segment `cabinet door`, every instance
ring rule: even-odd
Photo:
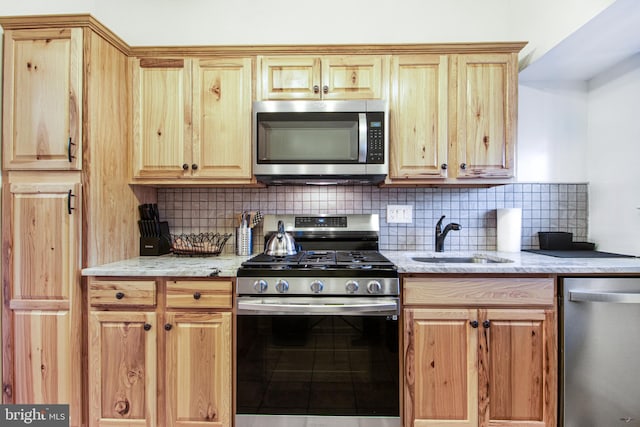
[[[479,373],[480,381],[479,402],[480,426],[520,427],[527,426],[551,427],[556,425],[556,390],[557,350],[555,329],[556,325],[554,310],[523,309],[519,310],[496,309],[494,310],[480,310],[480,330]]]
[[[447,178],[448,109],[448,57],[437,55],[407,55],[392,58],[391,72],[392,76],[392,85],[390,111],[390,179],[410,179]]]
[[[73,336],[76,328],[72,328],[71,315],[70,310],[18,309],[13,311],[14,361],[14,384],[12,390],[13,404],[71,404],[70,414],[72,426],[80,426],[81,407],[80,402],[80,383],[82,372],[74,368],[80,363],[79,350],[79,342],[75,342]]]
[[[82,225],[80,179],[79,173],[59,172],[11,172],[3,189],[3,293],[7,299],[3,313],[3,401],[10,403],[70,403],[71,426],[81,426],[81,372],[74,369],[81,361],[80,238]]]
[[[196,60],[194,64],[193,99],[193,136],[194,146],[192,176],[197,178],[242,179],[248,180],[252,179],[251,169],[251,157],[252,62],[250,58],[240,58],[236,59],[222,59]]]
[[[4,286],[11,285],[10,296],[11,300],[32,300],[67,301],[79,295],[80,244],[82,217],[81,208],[81,188],[78,175],[71,176],[52,173],[15,173],[9,176],[9,182],[5,184],[5,208],[9,212],[4,215],[3,233],[5,238],[4,246],[12,248],[8,253],[9,259],[9,268],[3,274],[9,277]]]
[[[176,313],[168,312],[165,317],[166,323],[166,377],[167,425],[179,427],[196,426],[230,427],[232,420],[231,412],[232,404],[232,356],[231,313]]]
[[[103,427],[116,426],[135,426],[156,427],[156,389],[157,326],[154,312],[110,312],[92,311],[89,315],[89,413],[90,425]]]
[[[477,427],[478,406],[477,395],[478,388],[477,363],[477,330],[469,323],[477,319],[476,310],[460,309],[405,309],[404,314],[404,358],[405,362],[404,411],[405,425],[413,427],[433,427],[445,425],[455,427]]]
[[[266,100],[291,99],[320,99],[321,95],[320,87],[321,83],[320,75],[321,70],[319,57],[261,57],[261,97]]]
[[[4,34],[4,97],[3,146],[4,168],[9,169],[33,169],[76,170],[81,169],[82,137],[82,66],[83,60],[82,29],[7,30]]]
[[[379,99],[384,97],[383,82],[385,66],[388,62],[387,57],[382,55],[376,56],[366,56],[354,55],[352,56],[328,56],[322,57],[322,85],[321,90],[323,99]]]
[[[475,54],[473,55],[459,55],[457,65],[457,152],[456,169],[458,178],[509,178],[514,176],[517,106],[517,54]]]
[[[153,177],[158,178],[177,178],[190,173],[192,165],[191,90],[191,62],[183,59],[145,59],[133,60],[132,73],[133,101],[133,153],[134,177],[139,178]]]

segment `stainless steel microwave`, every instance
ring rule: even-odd
[[[259,101],[253,103],[253,128],[254,154],[253,171],[258,181],[269,184],[375,184],[384,180],[388,172],[388,111],[386,102],[381,100],[317,101]]]

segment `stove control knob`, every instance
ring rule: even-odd
[[[381,292],[382,290],[382,286],[380,282],[375,280],[371,281],[367,284],[367,289],[368,293],[373,294],[377,294]]]
[[[359,284],[357,281],[353,280],[350,280],[346,282],[345,288],[348,293],[353,294],[357,292],[359,288]]]
[[[285,280],[279,280],[276,284],[275,286],[277,291],[280,293],[284,293],[288,292],[289,288],[289,283]]]
[[[317,294],[318,293],[322,292],[324,285],[322,281],[316,280],[311,283],[310,288],[312,292]]]
[[[266,292],[268,287],[268,283],[264,280],[258,280],[254,282],[253,287],[255,291],[259,293],[263,293]]]

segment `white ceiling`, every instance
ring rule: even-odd
[[[520,82],[533,81],[587,81],[616,64],[633,55],[640,52],[640,0],[617,0],[606,9],[519,73]]]

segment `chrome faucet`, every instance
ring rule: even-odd
[[[436,225],[435,230],[435,252],[444,252],[444,242],[447,235],[449,231],[454,230],[459,230],[463,227],[459,224],[455,223],[450,223],[445,226],[444,231],[442,229],[442,222],[446,216],[442,215]]]

